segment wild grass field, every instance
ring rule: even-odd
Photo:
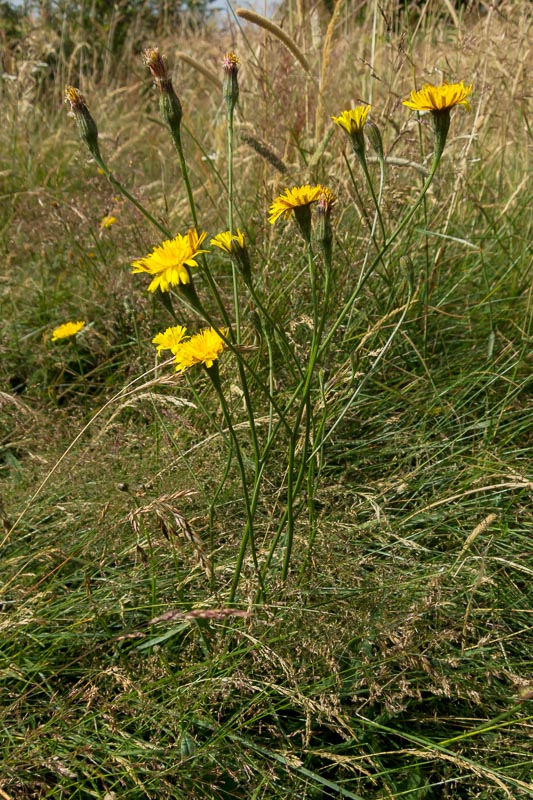
[[[46,7],[39,13],[1,13],[0,223],[2,248],[0,342],[0,798],[277,800],[533,798],[533,672],[532,353],[531,8],[526,0],[472,2],[466,8],[431,0],[399,10],[394,2],[339,0],[331,6],[288,0],[272,18],[279,29],[228,8],[214,17],[168,16],[168,3],[151,19],[124,0],[107,17],[97,3]],[[186,271],[192,282],[148,292],[147,257],[158,246],[193,229],[205,236]],[[447,83],[473,87],[470,95],[449,110],[420,113],[402,104],[415,89]],[[192,338],[158,353],[152,339],[179,324],[192,336],[212,326],[217,345],[199,356]],[[371,106],[367,118],[348,135],[342,126],[342,112]],[[176,104],[153,47],[163,55],[184,116],[167,120]],[[84,322],[77,334],[57,338],[59,325]]]

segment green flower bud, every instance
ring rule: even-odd
[[[99,150],[98,139],[98,131],[97,126],[89,111],[81,92],[77,88],[70,86],[66,86],[65,91],[65,101],[70,103],[71,111],[74,114],[81,138],[85,143],[91,154],[100,165],[102,165],[102,158]]]
[[[231,116],[239,98],[238,71],[239,60],[233,52],[228,52],[225,56],[223,62],[224,75],[223,86],[223,92],[228,112]]]

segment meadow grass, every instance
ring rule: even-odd
[[[0,797],[5,798],[385,798],[513,798],[533,796],[531,744],[532,648],[531,449],[531,137],[527,82],[531,20],[528,3],[505,1],[460,11],[428,1],[417,14],[395,15],[392,4],[337,4],[331,16],[298,2],[280,22],[290,45],[252,16],[230,15],[227,29],[214,26],[145,42],[140,19],[113,60],[100,27],[88,43],[78,30],[26,19],[18,39],[6,38],[1,145],[2,219],[0,450],[1,504]],[[131,265],[166,238],[142,211],[175,237],[195,225],[207,233],[205,262],[192,273],[201,309],[172,291],[173,318],[145,275],[131,274]],[[436,176],[421,200],[435,149],[431,122],[401,105],[414,87],[445,80],[473,83],[470,114],[456,107]],[[197,367],[176,375],[171,360],[156,357],[153,336],[178,322],[194,333],[225,314],[229,330],[215,374]],[[294,217],[268,224],[269,205],[287,188],[311,183],[334,191],[332,261],[322,239],[303,240]],[[167,55],[183,110],[178,157],[139,50],[149,43]],[[366,102],[384,141],[384,171],[366,136],[367,179],[348,138],[330,118]],[[65,84],[79,85],[98,127],[104,171],[89,156],[63,103]],[[243,231],[251,265],[251,281],[209,239],[229,227]],[[230,48],[239,55],[239,103],[230,113],[222,95],[222,58]],[[69,319],[87,322],[78,336],[51,342],[52,330]],[[419,209],[393,239],[415,202]]]

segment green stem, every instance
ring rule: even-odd
[[[112,185],[131,203],[146,217],[166,238],[172,238],[171,232],[154,217],[150,213],[124,186],[118,179],[116,179],[111,171],[102,159],[95,159],[102,170]]]
[[[181,136],[179,129],[170,128],[171,135],[178,155],[183,180],[185,184],[189,206],[194,226],[198,231],[198,219],[188,171],[182,147]]]
[[[228,225],[230,234],[233,234],[234,230],[233,197],[233,144],[234,138],[233,115],[233,106],[230,104],[227,109],[228,154]],[[231,260],[234,304],[236,339],[238,345],[241,341],[240,306],[239,302],[237,269],[235,263]]]
[[[356,287],[343,307],[334,324],[325,339],[320,349],[319,356],[322,356],[330,343],[337,330],[349,313],[353,305],[361,290],[366,283],[376,267],[380,262],[385,254],[392,246],[411,220],[420,206],[432,182],[438,167],[443,148],[436,148],[434,158],[430,171],[422,188],[419,196],[413,206],[406,214],[390,237],[380,250],[372,262],[366,274],[362,275]]]
[[[308,241],[307,252],[313,303],[313,333],[307,369],[300,396],[301,400],[292,429],[292,433],[289,442],[289,456],[287,482],[287,531],[284,557],[281,574],[281,578],[284,582],[288,575],[294,539],[295,524],[294,503],[301,487],[307,460],[308,441],[311,424],[311,410],[310,391],[319,349],[320,338],[324,329],[326,312],[326,302],[322,306],[322,316],[319,301],[315,265],[311,245]],[[294,477],[295,460],[301,422],[305,411],[306,417],[306,425],[302,455],[298,475]],[[330,274],[327,269],[326,275]]]
[[[376,209],[377,218],[378,218],[381,230],[384,246],[386,242],[386,235],[385,228],[380,206],[381,196],[381,191],[379,199],[376,195],[374,187],[365,157],[360,155],[358,151],[355,151],[358,157],[368,186]]]
[[[213,384],[217,392],[220,402],[222,411],[229,433],[234,445],[234,450],[240,473],[246,512],[246,523],[245,530],[243,535],[230,591],[229,602],[233,602],[237,590],[245,554],[249,543],[256,574],[260,582],[261,590],[264,591],[263,583],[258,564],[253,523],[255,508],[251,505],[248,489],[248,482],[239,440],[234,429],[230,412],[226,402],[224,394],[218,380],[213,378]],[[258,483],[256,473],[254,483],[255,488]]]

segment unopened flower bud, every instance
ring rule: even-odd
[[[65,102],[70,103],[71,112],[74,114],[80,135],[81,139],[85,142],[91,154],[100,165],[102,165],[102,158],[99,150],[98,139],[98,131],[97,126],[89,111],[85,101],[81,93],[77,88],[70,86],[66,86],[65,91]]]
[[[238,74],[238,70],[239,60],[233,52],[228,52],[225,56],[223,62],[224,75],[223,86],[223,91],[228,113],[232,114],[237,103],[239,95]]]
[[[318,200],[316,208],[315,229],[315,236],[317,241],[322,249],[327,267],[331,267],[332,252],[333,232],[331,222],[331,211],[336,202],[336,198],[329,188],[325,187],[321,187],[322,190]]]
[[[367,120],[364,129],[367,137],[371,145],[375,151],[378,159],[380,163],[384,164],[384,154],[382,138],[378,126],[371,120]]]
[[[180,126],[183,114],[181,104],[173,88],[172,82],[164,59],[159,52],[158,48],[147,48],[143,54],[144,62],[149,69],[160,94],[159,102],[161,115],[169,127],[173,137],[179,136],[180,130]]]

